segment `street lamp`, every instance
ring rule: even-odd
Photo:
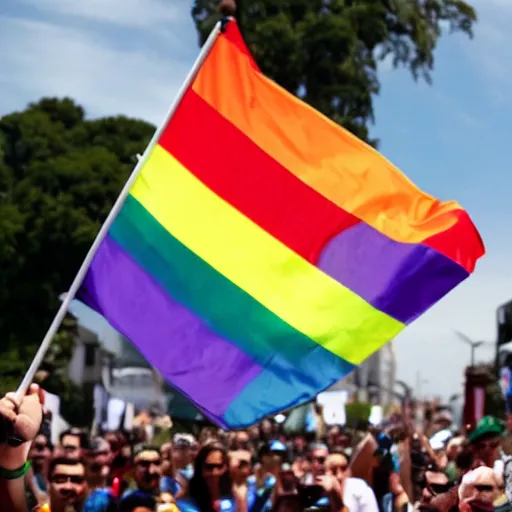
[[[475,367],[475,350],[483,345],[488,345],[492,344],[491,342],[481,341],[474,341],[464,334],[456,330],[455,332],[459,339],[465,343],[470,346],[471,354],[471,367]]]

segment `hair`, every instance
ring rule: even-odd
[[[330,450],[329,455],[341,455],[346,459],[348,464],[350,464],[351,460],[351,458],[350,456],[343,448],[339,447],[334,447],[334,448]]]
[[[122,498],[118,505],[117,512],[131,512],[137,507],[144,507],[152,510],[156,510],[156,500],[151,496],[144,493],[137,491],[135,491]]]
[[[148,451],[155,452],[160,455],[160,448],[154,445],[146,444],[141,444],[134,447],[132,453],[132,459],[134,460],[140,453]]]
[[[60,465],[69,466],[82,465],[85,471],[86,466],[86,462],[82,458],[78,459],[75,458],[57,457],[52,459],[49,466],[48,477],[50,481],[51,481],[56,467]]]
[[[219,484],[220,486],[220,493],[222,497],[232,497],[232,485],[229,470],[228,455],[223,445],[217,442],[207,444],[200,449],[195,460],[194,474],[189,483],[189,495],[197,504],[200,512],[215,512],[212,506],[212,499],[207,485],[202,474],[203,467],[209,455],[214,452],[218,451],[222,453],[223,462],[226,468],[225,472],[220,478]]]
[[[75,428],[71,428],[61,433],[59,437],[59,442],[62,446],[63,441],[66,436],[78,437],[80,441],[80,448],[87,448],[87,437],[84,432],[79,429]]]

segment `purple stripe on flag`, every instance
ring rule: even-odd
[[[232,401],[263,369],[233,344],[210,331],[203,321],[189,310],[169,297],[157,283],[131,259],[113,239],[107,236],[97,253],[84,282],[78,298],[104,316],[110,324],[130,340],[151,364],[161,372],[163,376],[195,402],[201,405],[203,410],[219,423],[223,423],[221,417]]]
[[[361,222],[339,234],[330,241],[322,251],[317,266],[326,273],[363,298],[377,309],[406,324],[413,321],[468,276],[468,272],[454,261],[433,249],[423,245],[401,243],[390,239],[365,223]]]

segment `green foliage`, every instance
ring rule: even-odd
[[[154,130],[153,126],[142,121],[121,117],[87,120],[83,108],[68,99],[44,98],[21,112],[15,112],[0,119],[0,373],[0,393],[16,389],[59,305],[59,295],[67,290],[98,230],[134,166],[135,155],[144,150]],[[66,378],[65,368],[69,361],[76,331],[76,321],[68,316],[53,342],[42,369],[49,373],[43,387],[61,396],[63,417],[73,418],[73,424],[90,424],[92,390],[78,388]]]
[[[494,363],[486,363],[477,365],[478,370],[486,375],[489,381],[489,382],[485,390],[485,414],[488,415],[494,416],[501,419],[505,419],[505,402],[499,381],[496,374]]]
[[[346,424],[350,426],[356,426],[360,422],[368,422],[371,412],[371,404],[362,402],[354,402],[345,404]]]
[[[142,121],[122,117],[86,120],[84,110],[69,99],[46,98],[22,111],[0,118],[0,266],[0,328],[1,350],[35,350],[59,304],[58,296],[68,288],[96,234],[133,167],[135,154],[143,151],[155,128]]]
[[[429,82],[434,64],[434,51],[444,25],[450,32],[462,32],[470,36],[476,16],[474,9],[466,2],[459,0],[237,0],[237,19],[245,39],[258,64],[266,75],[363,139],[368,141],[368,124],[373,121],[373,96],[379,92],[379,81],[376,73],[378,61],[388,57],[395,65],[409,68],[414,78],[421,78]],[[218,18],[217,11],[218,0],[195,0],[192,11],[202,45]]]

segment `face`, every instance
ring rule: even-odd
[[[283,453],[278,451],[274,451],[276,452],[271,452],[266,454],[262,456],[261,460],[262,464],[266,471],[273,472],[280,470],[283,460]]]
[[[190,464],[194,464],[196,458],[199,450],[199,445],[197,442],[193,442],[189,450],[189,457],[188,459]]]
[[[295,438],[293,442],[294,447],[297,452],[302,453],[304,452],[306,442],[305,441],[304,437],[300,436],[299,436]]]
[[[329,432],[328,435],[329,444],[332,446],[336,446],[338,442],[341,433],[339,428],[337,427],[332,427]]]
[[[429,502],[435,495],[442,494],[448,491],[450,487],[448,478],[445,474],[441,472],[427,471],[425,474],[425,478],[426,484],[422,492],[422,497],[424,502]]]
[[[43,435],[38,435],[35,439],[31,447],[30,456],[31,462],[36,472],[40,472],[51,457],[52,453],[49,447],[47,438]]]
[[[247,450],[249,447],[249,435],[246,431],[241,431],[236,433],[235,442],[234,441],[235,449],[242,450]]]
[[[56,465],[50,478],[50,497],[52,505],[56,508],[74,507],[74,509],[79,510],[81,505],[85,498],[87,493],[87,487],[85,479],[85,467],[81,464],[75,464],[73,465],[64,464],[60,465]]]
[[[251,475],[252,471],[251,456],[250,452],[243,450],[240,450],[231,452],[229,457],[230,465],[230,470],[234,480],[237,481],[245,481]]]
[[[271,422],[267,420],[263,420],[263,421],[261,424],[261,429],[263,433],[263,434],[267,435],[272,433],[272,426]]]
[[[134,472],[134,477],[139,490],[151,492],[158,487],[159,481],[161,474],[161,458],[159,452],[150,450],[141,452],[135,457],[134,464],[135,469]]]
[[[254,426],[249,429],[249,435],[251,439],[256,440],[259,438],[259,430],[258,426]]]
[[[161,447],[160,451],[162,459],[162,460],[166,461],[170,461],[171,457],[172,443],[168,442],[170,443],[164,443]]]
[[[311,454],[311,467],[312,471],[315,476],[325,474],[325,463],[328,455],[328,451],[324,448],[320,448],[314,450]]]
[[[81,450],[81,446],[80,437],[73,435],[67,435],[62,438],[61,448],[64,453],[66,458],[78,459],[82,456]]]
[[[112,461],[112,453],[107,442],[106,445],[97,450],[90,452],[88,458],[88,472],[93,475],[107,476],[109,472],[109,467]]]
[[[476,442],[474,446],[475,458],[482,460],[488,467],[492,467],[494,463],[497,459],[499,455],[500,443],[500,437],[495,437],[493,438],[487,439]]]
[[[171,454],[173,464],[176,468],[180,468],[185,466],[189,464],[191,460],[191,450],[189,445],[179,443],[179,444],[173,446]]]
[[[209,454],[204,463],[202,469],[202,474],[205,481],[211,484],[214,484],[218,482],[220,478],[224,475],[227,469],[224,459],[223,454],[220,450],[214,450]]]
[[[328,473],[333,475],[341,483],[348,477],[350,476],[350,471],[348,461],[346,457],[341,454],[334,454],[327,457],[325,466]]]
[[[105,440],[110,444],[110,448],[113,453],[116,454],[120,449],[120,444],[119,440],[117,436],[114,432],[110,432],[105,435]]]
[[[489,503],[494,502],[501,492],[494,477],[490,474],[483,476],[479,477],[477,481],[465,487],[462,501],[467,503],[476,500]]]

